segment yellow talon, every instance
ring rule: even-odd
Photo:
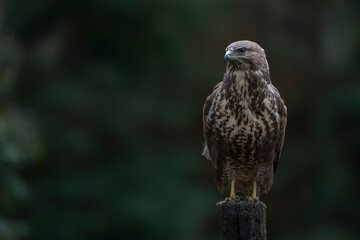
[[[256,192],[257,193],[256,189],[257,191],[257,186],[256,181],[254,181],[253,186],[252,198],[255,199],[256,199],[256,194],[257,196]]]
[[[252,195],[247,199],[250,201],[255,201],[259,200],[257,198],[257,184],[255,180],[253,183],[253,188]]]
[[[222,200],[224,201],[217,202],[216,205],[217,206],[221,206],[227,202],[227,200]]]
[[[236,198],[235,189],[235,181],[231,181],[231,186],[229,199],[230,201],[234,201],[238,198]]]
[[[228,201],[229,201],[233,202],[238,201],[238,197],[236,196],[235,189],[235,181],[232,180],[231,183],[230,195],[229,198],[224,199],[226,200],[221,201],[216,204],[217,206],[221,206],[222,205]]]

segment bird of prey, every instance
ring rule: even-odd
[[[238,201],[238,195],[246,196],[248,201],[257,201],[261,193],[267,193],[272,186],[274,174],[278,164],[284,140],[287,117],[287,109],[278,91],[272,84],[270,79],[269,68],[264,50],[256,43],[251,41],[238,41],[229,45],[225,50],[224,60],[226,64],[226,71],[222,81],[215,86],[212,93],[207,97],[203,109],[203,129],[205,141],[203,152],[203,156],[212,161],[213,165],[216,170],[216,183],[218,190],[222,192],[230,188],[230,197],[225,201]],[[220,204],[226,202],[221,200]]]

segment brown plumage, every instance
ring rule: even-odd
[[[287,117],[287,110],[278,90],[271,84],[269,69],[264,50],[256,43],[249,41],[239,41],[231,44],[227,47],[224,59],[226,63],[226,71],[222,81],[215,86],[212,93],[207,97],[203,110],[203,128],[205,140],[203,155],[213,162],[216,172],[216,181],[217,187],[221,192],[229,187],[232,180],[235,184],[235,193],[246,196],[252,193],[254,180],[257,186],[256,191],[258,196],[269,191],[273,182],[273,177],[277,167],[284,140]]]

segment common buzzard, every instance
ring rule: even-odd
[[[278,91],[272,84],[270,79],[269,68],[264,50],[255,42],[247,41],[238,41],[229,45],[225,50],[224,60],[226,64],[226,71],[222,81],[215,86],[212,93],[207,97],[203,109],[203,128],[205,140],[203,154],[207,159],[211,160],[216,171],[216,183],[218,190],[222,192],[230,187],[230,196],[227,200],[234,201],[238,199],[237,195],[241,194],[251,201],[257,200],[261,193],[266,193],[270,190],[278,163],[284,140],[287,117],[287,109]]]

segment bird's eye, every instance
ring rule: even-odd
[[[241,54],[245,54],[247,50],[248,49],[244,47],[239,49],[238,48],[238,52]]]

